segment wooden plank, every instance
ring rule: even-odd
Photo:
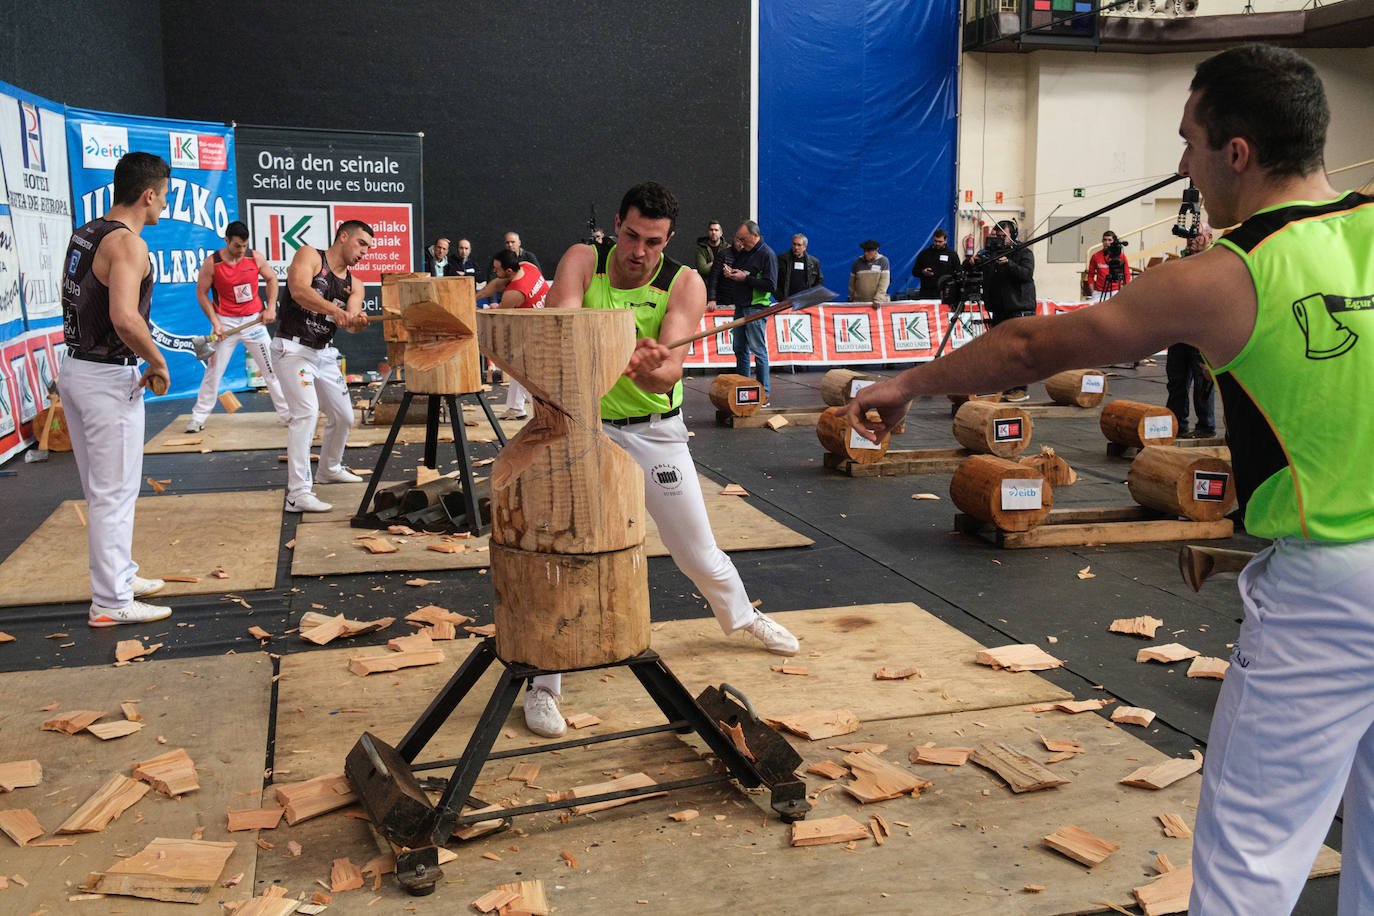
[[[825,453],[824,466],[828,469],[838,471],[852,477],[894,476],[953,473],[962,461],[975,453],[963,448],[948,449],[889,450],[883,458],[877,461],[863,464],[853,462],[839,455]]]
[[[1101,404],[1091,407],[1080,407],[1076,405],[1068,405],[1060,404],[1052,402],[1018,403],[1013,405],[1030,417],[1035,420],[1046,418],[1091,418],[1100,415],[1101,409]]]
[[[656,785],[656,781],[643,772],[630,774],[604,782],[579,786],[570,790],[569,797],[578,798]],[[575,814],[586,814],[666,795],[665,791],[613,800],[572,806],[570,810]]]
[[[1189,759],[1173,758],[1157,764],[1140,767],[1124,778],[1120,780],[1122,784],[1156,790],[1164,788],[1200,770],[1204,759],[1201,751],[1193,750]]]
[[[116,773],[111,775],[105,784],[75,811],[67,819],[57,830],[57,834],[71,834],[99,832],[147,793],[150,787],[146,784]]]
[[[1221,519],[1213,522],[1197,522],[1181,520],[1162,520],[1138,522],[1115,522],[1099,524],[1070,524],[1042,525],[1027,532],[998,534],[998,546],[1010,549],[1057,546],[1081,546],[1116,543],[1142,543],[1164,541],[1187,541],[1229,538],[1234,534],[1234,523],[1229,519]]]
[[[1003,779],[1014,793],[1018,794],[1067,784],[1072,781],[1057,775],[1005,743],[995,742],[978,745],[968,757],[973,763],[991,770]]]
[[[1046,845],[1058,852],[1085,865],[1092,867],[1100,864],[1121,848],[1118,844],[1106,840],[1076,826],[1071,825],[1059,828],[1054,833],[1042,838]]]
[[[791,846],[810,846],[837,843],[843,843],[872,837],[867,827],[848,815],[841,815],[829,818],[810,818],[792,823]]]
[[[815,426],[819,417],[825,410],[825,406],[818,407],[762,408],[752,415],[747,417],[735,416],[727,412],[717,411],[716,415],[718,425],[739,429],[746,428],[762,428],[767,426],[769,420],[775,417],[783,417],[789,425]]]
[[[198,775],[192,760],[183,748],[178,748],[134,765],[133,776],[138,779],[147,781],[159,792],[170,797],[175,797],[199,789]]]
[[[163,838],[157,837],[142,850],[105,870],[88,874],[82,889],[94,893],[114,894],[181,903],[199,903],[205,900],[214,888],[227,860],[236,847],[236,843]]]

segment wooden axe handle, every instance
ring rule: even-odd
[[[1179,564],[1182,577],[1185,583],[1195,592],[1199,591],[1206,579],[1216,572],[1237,572],[1243,569],[1256,554],[1252,552],[1185,544],[1179,551]]]
[[[793,307],[793,303],[789,300],[774,305],[746,317],[737,319],[725,324],[712,327],[667,345],[668,349],[674,349],[711,335],[720,333],[775,314]]]

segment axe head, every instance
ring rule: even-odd
[[[214,352],[212,335],[196,335],[191,338],[193,352],[195,356],[199,361],[206,362],[212,357]]]
[[[778,304],[785,304],[790,305],[790,310],[794,311],[803,309],[834,300],[837,294],[823,286],[818,286],[803,291]]]

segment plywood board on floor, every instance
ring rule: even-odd
[[[233,414],[214,413],[207,419],[204,429],[195,433],[183,432],[190,419],[190,414],[178,416],[145,444],[144,454],[164,454],[226,451],[277,450],[286,454],[286,427],[272,411],[240,411]],[[391,427],[365,425],[355,422],[346,441],[348,448],[362,448],[385,443]],[[465,434],[473,442],[492,442],[495,437],[485,417],[479,413],[465,413],[465,417],[477,420],[478,426],[465,428]],[[421,425],[404,425],[398,437],[399,444],[424,443],[425,427]],[[525,421],[499,421],[508,439],[523,426]],[[445,423],[439,427],[439,442],[452,442],[452,429]],[[318,446],[324,423],[323,417],[318,421],[313,445]],[[201,441],[175,445],[168,442],[196,439]],[[350,463],[346,451],[345,464]]]
[[[183,747],[196,764],[201,788],[174,800],[152,790],[99,833],[77,835],[73,847],[16,847],[5,841],[3,874],[20,875],[29,882],[27,888],[12,880],[0,894],[0,909],[7,913],[58,912],[115,911],[143,914],[220,914],[219,902],[248,898],[258,852],[252,832],[227,833],[226,809],[259,806],[269,723],[272,665],[266,654],[237,655],[145,662],[121,668],[109,666],[17,672],[0,675],[0,728],[7,756],[39,759],[44,775],[41,784],[4,795],[3,806],[29,808],[49,835],[114,772],[129,776],[132,762]],[[196,828],[204,828],[203,840],[238,843],[224,870],[221,883],[242,872],[244,878],[236,888],[217,887],[204,904],[190,905],[112,896],[92,903],[67,902],[89,872],[105,870],[158,837],[191,838]],[[104,743],[88,733],[71,736],[39,730],[42,722],[55,713],[38,708],[60,702],[58,710],[86,708],[105,711],[107,720],[121,719],[120,702],[136,700],[147,727],[134,734]]]
[[[141,576],[154,578],[169,574],[200,577],[199,583],[171,582],[154,598],[268,589],[274,587],[284,491],[282,490],[177,494],[143,497],[136,500],[133,551]],[[86,501],[66,500],[0,566],[0,607],[39,604],[90,601]],[[211,577],[210,572],[221,566],[228,578]]]
[[[292,575],[330,575],[359,572],[410,571],[481,568],[489,564],[488,537],[462,541],[469,548],[461,553],[444,553],[428,549],[427,545],[438,540],[436,536],[403,537],[386,536],[401,549],[389,554],[372,554],[355,544],[363,530],[351,528],[347,521],[312,521],[298,527],[292,562]],[[719,547],[727,552],[811,545],[813,541],[752,506],[747,498],[719,495],[722,486],[702,476],[701,481],[708,516]],[[328,498],[334,508],[329,515],[345,512],[348,519],[359,503],[365,484],[349,484],[348,495],[331,490]],[[647,556],[667,556],[652,518],[646,532],[645,548]]]

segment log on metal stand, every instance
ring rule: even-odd
[[[1198,454],[1195,450],[1165,446],[1143,448],[1133,461],[1127,477],[1127,485],[1133,498],[1141,505],[1197,521],[1214,521],[1222,518],[1234,507],[1236,496],[1231,465],[1222,459]]]
[[[1078,369],[1057,373],[1044,381],[1048,396],[1057,403],[1087,408],[1095,407],[1102,403],[1106,394],[1106,375],[1099,369]]]
[[[823,403],[829,406],[845,406],[854,396],[853,381],[874,381],[875,377],[871,374],[840,368],[828,370],[822,378],[820,390]]]
[[[420,272],[383,272],[381,276],[381,307],[384,318],[401,315],[398,287],[398,282],[403,279],[424,278],[430,275]],[[409,336],[401,321],[383,321],[382,326],[383,337],[387,344],[387,359],[393,370],[400,370],[404,365],[405,351]]]
[[[951,478],[950,495],[957,507],[974,518],[994,524],[1000,531],[1017,532],[1028,531],[1041,523],[1053,507],[1052,489],[1037,471],[1014,461],[989,455],[974,455],[963,462]]]
[[[1018,407],[979,400],[970,400],[959,407],[953,422],[953,430],[956,441],[974,453],[990,454],[1003,458],[1014,458],[1030,445],[1033,423]]]
[[[1099,419],[1101,431],[1111,444],[1123,448],[1171,445],[1177,436],[1178,426],[1177,418],[1166,408],[1134,401],[1115,400],[1103,406]]]
[[[714,379],[709,390],[709,398],[719,412],[738,417],[748,417],[758,412],[763,402],[763,389],[759,382],[751,378],[731,373],[722,373]]]
[[[843,407],[830,407],[821,414],[817,421],[817,437],[827,452],[859,464],[873,463],[882,459],[887,453],[890,443],[890,435],[884,436],[876,446],[854,432],[846,416],[842,416]]]

